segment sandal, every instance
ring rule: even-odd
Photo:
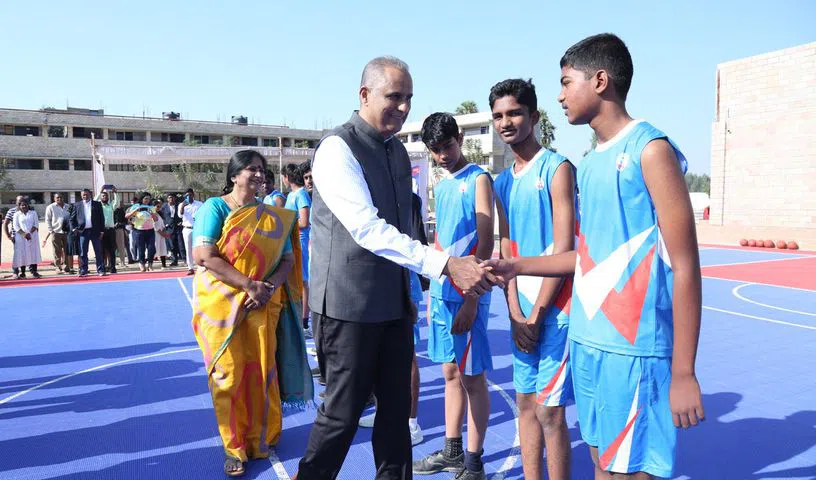
[[[224,464],[224,473],[228,476],[233,477],[237,477],[242,476],[245,472],[244,464],[239,459],[232,457],[226,457]]]

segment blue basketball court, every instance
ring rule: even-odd
[[[190,277],[128,280],[123,274],[116,280],[67,283],[30,282],[0,289],[3,335],[0,357],[0,479],[222,479],[223,455],[201,358],[190,325]],[[719,278],[704,271],[704,306],[698,365],[707,419],[700,427],[679,433],[676,479],[816,479],[816,290],[758,281]],[[495,370],[488,376],[491,388],[491,418],[484,454],[489,479],[523,479],[516,422],[509,329],[503,295],[497,290],[493,296],[489,326]],[[422,379],[418,418],[426,440],[414,448],[415,459],[443,447],[444,383],[440,367],[424,359],[428,325],[421,313],[422,341],[417,347]],[[283,480],[293,478],[316,412],[309,410],[285,416],[282,438],[272,459],[248,463],[245,478]],[[760,277],[781,260],[810,262],[813,255],[718,248],[701,248],[703,266],[733,266]],[[373,457],[370,446],[371,430],[359,429],[339,478],[353,480],[374,478]],[[573,451],[573,478],[584,479],[594,476],[586,447],[580,438],[573,405],[567,408]],[[814,274],[803,263],[799,275],[810,277]],[[427,479],[451,479],[454,474],[438,474]]]

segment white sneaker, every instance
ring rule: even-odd
[[[411,441],[412,447],[420,443],[424,440],[423,434],[420,426],[417,423],[416,429],[412,429],[409,424],[409,429],[411,437]]]
[[[317,353],[316,348],[310,347],[308,347],[306,351],[308,355],[309,355],[316,358],[317,357]]]
[[[373,428],[375,422],[376,412],[375,410],[375,412],[369,415],[360,418],[358,422],[358,426],[365,428]]]

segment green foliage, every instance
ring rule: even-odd
[[[478,112],[478,107],[475,101],[469,100],[464,101],[456,108],[455,113],[457,115],[469,114]]]
[[[466,139],[463,143],[462,152],[465,157],[468,161],[477,165],[481,165],[484,161],[483,159],[484,155],[481,142],[479,139]]]
[[[582,155],[582,157],[587,155],[590,151],[594,150],[598,143],[598,141],[597,134],[593,131],[591,138],[591,141],[590,148],[584,151]]]
[[[556,149],[552,145],[555,139],[555,133],[556,127],[551,122],[546,111],[540,107],[538,110],[540,115],[539,126],[541,134],[541,145],[546,148],[556,152]]]
[[[709,175],[705,174],[699,174],[689,173],[685,175],[685,179],[689,192],[704,192],[710,195],[710,179]]]
[[[8,196],[13,192],[15,188],[13,183],[8,176],[7,167],[8,160],[5,157],[0,160],[0,199],[4,199]]]

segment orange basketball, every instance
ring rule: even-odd
[[[775,247],[775,243],[771,240],[765,240],[764,243],[764,247],[767,248],[773,248]]]
[[[756,240],[751,239],[747,241],[747,245],[750,247],[754,247],[758,245],[757,244]]]
[[[748,240],[746,239],[740,239],[739,241],[739,245],[744,247],[748,245]]]
[[[794,250],[796,250],[799,248],[798,244],[794,241],[790,241],[787,243],[788,249]]]
[[[782,249],[787,249],[787,244],[786,242],[782,240],[778,240],[776,243],[777,248]]]

